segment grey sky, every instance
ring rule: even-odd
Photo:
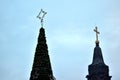
[[[99,38],[100,40],[100,46],[102,49],[104,59],[105,63],[109,66],[110,71],[110,75],[113,75],[112,80],[118,80],[120,79],[119,75],[119,71],[120,63],[119,64],[120,58],[119,52],[120,48],[120,43],[119,45],[120,38],[119,34],[120,28],[120,9],[119,11],[120,5],[120,1],[118,0],[102,0],[98,1],[94,0],[91,1],[87,0],[58,0],[60,1],[53,0],[49,1],[47,0],[41,1],[43,0],[25,0],[27,1],[22,0],[18,1],[14,0],[8,1],[10,0],[1,0],[0,3],[0,45],[0,76],[1,80],[29,80],[30,74],[32,67],[34,55],[35,50],[37,42],[37,38],[39,33],[40,26],[40,22],[36,17],[38,14],[41,8],[43,8],[48,13],[46,14],[44,23],[49,51],[50,56],[52,65],[52,68],[55,76],[57,80],[86,80],[85,76],[87,75],[88,71],[88,65],[91,64],[93,55],[93,50],[95,46],[95,34],[93,31],[94,27],[97,25],[100,32]]]

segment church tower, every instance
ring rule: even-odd
[[[43,27],[43,24],[42,27],[41,26],[38,38],[38,41],[35,53],[33,65],[30,77],[30,80],[54,80],[53,74],[52,70],[49,56],[48,52],[48,48],[46,43],[45,30]],[[47,13],[42,10],[41,11],[43,12],[43,15],[42,17],[39,16],[40,14],[37,16],[41,21],[41,25],[43,21],[43,17],[46,14]]]
[[[91,63],[88,67],[88,75],[86,76],[87,80],[111,80],[111,76],[109,76],[109,68],[104,62],[103,56],[102,55],[102,51],[100,47],[99,48],[99,43],[98,36],[99,32],[97,30],[97,26],[96,29],[93,30],[96,32],[96,45],[94,49],[93,59],[92,64]]]

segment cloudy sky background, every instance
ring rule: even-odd
[[[103,54],[105,63],[110,66],[109,67],[110,71],[110,75],[113,75],[112,80],[119,80],[120,78],[119,74],[120,60],[120,43],[119,45],[120,39],[120,35],[119,37],[120,31],[120,0],[58,0],[18,0],[0,0],[0,79],[3,80],[29,80],[30,74],[32,67],[35,50],[40,27],[40,21],[36,17],[38,14],[41,8],[43,8],[46,12],[47,10],[47,15],[45,16],[44,23],[46,33],[46,37],[49,50],[49,54],[51,59],[51,63],[54,75],[55,76],[57,80],[86,80],[85,76],[88,74],[88,65],[92,63],[93,51],[93,50],[95,46],[95,34],[93,30],[95,26],[98,26],[100,33],[99,37],[100,41],[100,46],[102,49]]]

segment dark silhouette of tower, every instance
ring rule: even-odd
[[[53,74],[51,66],[50,59],[48,53],[48,48],[46,42],[45,31],[43,27],[41,27],[40,32],[38,39],[38,43],[36,48],[36,52],[35,53],[33,65],[30,77],[30,80],[54,80]]]
[[[94,49],[93,59],[92,64],[91,63],[88,67],[88,75],[86,76],[87,80],[111,80],[111,76],[109,76],[109,68],[104,62],[104,60],[102,54],[101,48],[99,46],[98,35],[97,35],[96,46]],[[98,34],[99,33],[95,33],[97,34]]]

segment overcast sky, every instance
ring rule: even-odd
[[[100,46],[102,49],[102,51],[105,63],[109,66],[110,71],[110,75],[113,76],[111,80],[119,80],[120,78],[119,74],[120,74],[119,70],[120,66],[120,38],[119,34],[120,30],[120,0],[58,0],[4,0],[0,0],[0,79],[3,80],[29,80],[30,75],[32,68],[33,60],[39,32],[40,26],[40,20],[36,18],[41,8],[43,8],[47,13],[47,14],[44,19],[44,25],[49,52],[52,68],[54,75],[57,80],[86,80],[85,76],[88,74],[88,65],[92,63],[93,54],[93,50],[95,46],[95,34],[93,30],[97,25],[100,32],[99,38],[100,42]]]

